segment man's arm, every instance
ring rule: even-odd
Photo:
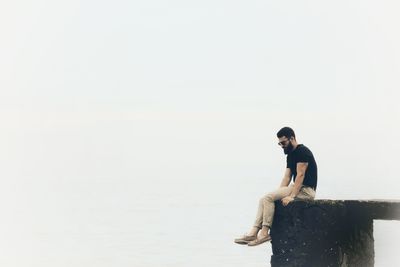
[[[306,170],[308,166],[308,163],[306,162],[298,162],[296,168],[297,173],[296,178],[294,185],[294,186],[290,195],[282,199],[282,204],[285,206],[289,204],[290,202],[294,200],[294,199],[298,194],[300,190],[303,183],[304,178]]]
[[[306,170],[308,166],[308,162],[299,162],[296,167],[297,173],[294,186],[291,194],[290,197],[295,198],[298,194],[300,190],[304,180]]]
[[[291,180],[291,172],[290,168],[286,168],[284,176],[281,182],[280,188],[281,187],[287,187],[289,184]]]

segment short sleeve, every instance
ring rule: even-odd
[[[312,156],[311,152],[307,149],[301,149],[298,153],[297,158],[297,162],[306,162],[308,163],[312,157]]]

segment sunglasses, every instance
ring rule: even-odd
[[[289,140],[289,139],[285,140],[284,140],[278,143],[279,146],[286,146],[288,144]]]

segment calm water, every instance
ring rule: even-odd
[[[263,194],[268,186],[263,178],[244,181],[229,179],[220,180],[150,179],[145,179],[139,183],[134,179],[120,179],[100,178],[96,180],[63,178],[53,178],[34,182],[28,179],[8,183],[2,190],[1,248],[0,266],[33,266],[42,267],[83,266],[153,267],[162,266],[180,267],[195,266],[244,266],[249,267],[268,266],[271,253],[270,244],[252,248],[234,244],[233,239],[247,231],[253,221],[259,196]],[[396,253],[398,249],[399,222],[375,222],[376,256],[376,266],[396,266]]]

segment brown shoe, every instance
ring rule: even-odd
[[[251,241],[253,241],[257,239],[257,236],[256,235],[252,236],[245,235],[241,237],[234,240],[235,243],[245,245],[249,243]]]
[[[271,236],[269,235],[266,236],[261,238],[257,238],[254,240],[250,242],[248,242],[247,246],[255,246],[259,245],[268,241],[271,241]]]

